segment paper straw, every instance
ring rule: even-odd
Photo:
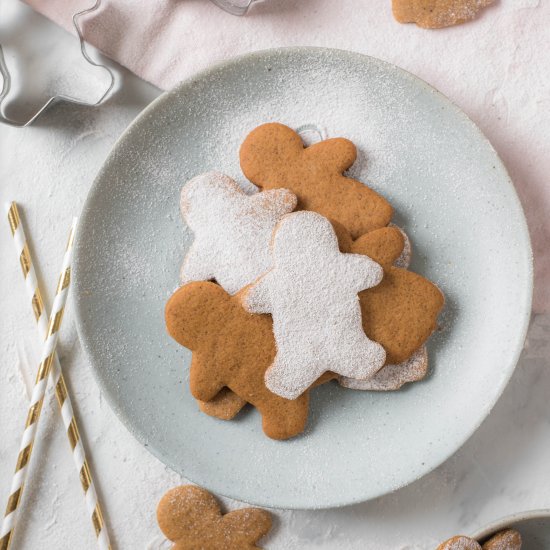
[[[22,496],[27,475],[35,437],[41,413],[47,382],[52,366],[70,283],[70,274],[74,236],[76,229],[76,218],[72,224],[66,249],[52,309],[48,324],[35,384],[31,397],[26,422],[7,506],[0,533],[0,550],[9,550],[16,522],[18,507]],[[22,268],[28,270],[31,264],[28,256],[22,254],[20,258]],[[24,246],[24,251],[28,252],[28,248]]]
[[[78,424],[57,355],[55,355],[50,376],[51,382],[55,391],[66,433],[71,446],[75,466],[84,492],[86,504],[97,539],[98,545],[101,550],[111,550],[107,527],[103,515],[78,428]],[[37,325],[40,338],[45,340],[47,333],[47,321],[48,313],[43,301],[40,287],[38,283],[31,254],[28,247],[23,225],[20,219],[16,203],[6,204],[6,209],[8,220],[13,237],[16,253],[20,261],[27,291]]]

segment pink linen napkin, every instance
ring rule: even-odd
[[[355,50],[392,62],[423,78],[460,105],[487,135],[503,159],[515,184],[527,215],[535,254],[535,311],[550,311],[550,71],[550,57],[545,47],[550,20],[550,3],[539,0],[500,0],[484,11],[477,20],[461,26],[432,31],[396,23],[392,17],[390,0],[266,0],[254,4],[247,16],[240,18],[227,14],[207,0],[103,0],[101,7],[84,20],[84,37],[108,56],[162,89],[167,89],[188,76],[214,63],[245,52],[278,46],[313,45]],[[89,6],[92,0],[25,0],[34,8],[72,32],[71,14]]]

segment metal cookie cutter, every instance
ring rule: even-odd
[[[327,133],[326,129],[314,123],[306,123],[296,128],[296,132],[300,135],[306,146],[309,146],[319,142],[327,139]]]
[[[9,93],[11,88],[11,77],[6,64],[1,44],[0,47],[0,74],[3,79],[2,89],[0,92],[0,122],[7,124],[14,127],[25,127],[30,125],[37,119],[50,107],[58,103],[66,103],[87,106],[96,106],[102,103],[112,90],[114,86],[115,80],[113,72],[105,65],[94,61],[89,55],[86,49],[85,41],[78,21],[84,16],[97,9],[101,5],[101,0],[97,0],[94,5],[73,15],[72,20],[79,40],[81,53],[84,58],[89,64],[102,69],[108,73],[110,80],[109,84],[105,91],[97,101],[92,103],[84,101],[78,98],[61,94],[51,97],[27,121],[16,121],[4,115],[3,110],[3,101]]]
[[[256,0],[212,0],[212,2],[229,13],[240,16],[245,15],[250,7]]]

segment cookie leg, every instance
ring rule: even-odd
[[[274,397],[273,399],[267,400],[258,408],[262,416],[262,425],[265,435],[273,439],[282,440],[290,438],[302,433],[305,428],[307,421],[309,398],[307,393],[294,400],[290,400]]]
[[[201,411],[211,416],[224,420],[230,420],[234,418],[246,404],[247,402],[229,389],[230,388],[223,388],[214,398],[209,401],[199,401],[199,407]]]
[[[206,402],[212,400],[223,388],[224,384],[218,376],[214,368],[201,360],[200,356],[195,352],[192,358],[190,372],[190,389],[192,394],[195,399]]]
[[[343,377],[339,377],[339,384],[344,387],[359,390],[382,391],[394,391],[400,389],[404,384],[418,381],[423,379],[426,375],[428,371],[428,355],[425,345],[418,350],[409,359],[399,364],[387,364],[371,378],[366,380],[359,380]]]
[[[309,357],[298,356],[294,353],[290,354],[287,349],[281,348],[277,354],[273,363],[267,370],[265,374],[265,383],[267,388],[275,394],[288,400],[292,400],[303,394],[323,373],[316,370],[314,365],[311,365]]]
[[[333,370],[344,377],[353,379],[364,380],[371,378],[383,367],[386,359],[386,353],[383,347],[379,344],[371,340],[366,335],[356,341],[351,347],[348,352],[346,361],[341,361]]]

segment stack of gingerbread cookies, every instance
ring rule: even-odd
[[[286,125],[271,123],[256,128],[246,138],[239,153],[243,173],[260,191],[250,195],[228,176],[214,171],[193,178],[181,190],[181,213],[195,237],[181,268],[181,287],[171,296],[166,307],[166,323],[170,336],[193,352],[190,374],[191,391],[205,413],[227,420],[232,418],[249,402],[261,412],[265,434],[274,439],[287,439],[302,432],[307,422],[309,388],[335,378],[342,387],[359,390],[392,391],[426,376],[428,365],[425,343],[437,325],[437,318],[445,299],[435,284],[407,269],[411,254],[410,242],[402,230],[391,224],[392,205],[366,185],[343,174],[356,160],[356,147],[345,138],[328,139],[305,148],[300,136]]]

